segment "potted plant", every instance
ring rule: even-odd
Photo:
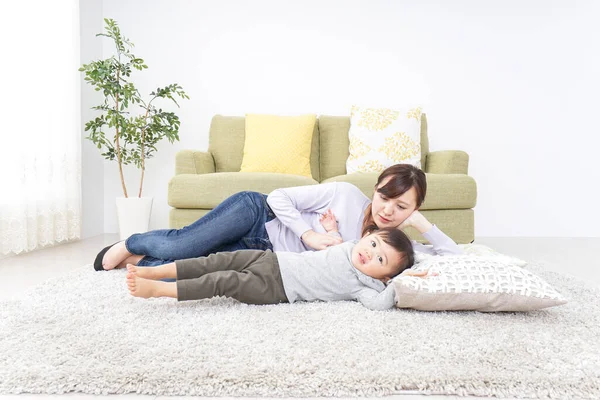
[[[90,133],[86,138],[95,144],[105,159],[117,162],[124,197],[116,199],[121,239],[125,239],[133,233],[147,231],[152,205],[152,197],[142,197],[142,193],[145,169],[145,161],[155,155],[157,143],[165,138],[171,143],[179,139],[180,120],[176,114],[155,107],[154,103],[156,99],[169,99],[179,107],[174,95],[188,100],[189,97],[178,84],[171,84],[151,92],[148,101],[144,100],[131,81],[131,74],[134,69],[139,71],[148,68],[142,59],[135,56],[129,51],[134,45],[127,38],[123,37],[116,22],[111,19],[105,19],[105,32],[96,35],[110,38],[114,43],[117,53],[109,58],[85,64],[78,70],[85,73],[85,80],[104,96],[104,103],[92,108],[101,114],[85,124],[85,131]],[[135,165],[141,172],[139,188],[137,197],[129,197],[123,174],[123,165]]]

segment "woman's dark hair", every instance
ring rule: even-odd
[[[427,185],[425,173],[421,169],[409,164],[395,164],[385,169],[379,176],[374,189],[388,198],[395,198],[405,193],[413,187],[415,188],[417,196],[417,201],[416,208],[418,209],[424,201],[427,189]],[[371,206],[366,209],[363,222],[362,237],[366,232],[366,228],[374,223]],[[386,184],[380,187],[380,184],[388,178],[390,178]]]
[[[414,249],[411,241],[405,233],[396,228],[389,227],[380,229],[375,225],[371,225],[367,227],[368,229],[367,234],[376,234],[386,243],[402,255],[400,263],[397,268],[396,273],[392,277],[396,276],[405,270],[413,266],[414,262]]]

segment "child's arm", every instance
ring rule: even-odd
[[[338,227],[336,219],[331,209],[328,209],[325,213],[321,215],[320,220],[321,225],[325,228],[326,231],[329,235],[341,237],[341,235],[338,230]]]
[[[358,293],[357,298],[364,306],[372,310],[386,310],[395,307],[396,303],[394,285],[390,283],[382,292],[377,292],[376,290],[366,287]],[[418,271],[416,270],[406,269],[400,274],[406,276],[411,276],[425,278],[429,275],[438,275],[438,273],[432,271],[430,274],[429,270]]]
[[[360,291],[357,295],[357,300],[361,303],[366,307],[372,310],[385,310],[393,308],[395,305],[395,291],[394,286],[390,284],[381,292],[377,292],[376,290],[366,287]]]

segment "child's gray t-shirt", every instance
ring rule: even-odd
[[[369,309],[382,310],[393,308],[395,303],[395,292],[392,285],[387,286],[382,282],[363,273],[354,267],[351,261],[351,255],[352,249],[358,240],[346,242],[320,251],[309,251],[300,253],[286,252],[275,252],[278,260],[285,293],[290,303],[297,301],[313,301],[317,300],[326,301],[357,300]]]

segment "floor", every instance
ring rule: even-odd
[[[17,296],[26,289],[36,285],[56,275],[92,262],[98,250],[118,240],[117,234],[106,234],[21,255],[0,259],[0,300]],[[600,248],[600,238],[488,238],[477,238],[475,243],[486,245],[501,253],[520,258],[524,260],[543,264],[549,270],[562,271],[581,278],[588,282],[600,287],[600,259],[597,255]],[[40,400],[59,399],[64,400],[91,399],[97,396],[76,393],[65,395],[0,395],[0,400]],[[457,400],[459,396],[449,396],[407,394],[387,397],[387,399],[404,400],[426,399],[431,400]],[[110,396],[120,400],[134,398],[138,400],[142,398],[168,400],[168,397],[158,396],[144,396],[132,394],[128,395]],[[477,397],[469,397],[469,400],[484,399]]]

